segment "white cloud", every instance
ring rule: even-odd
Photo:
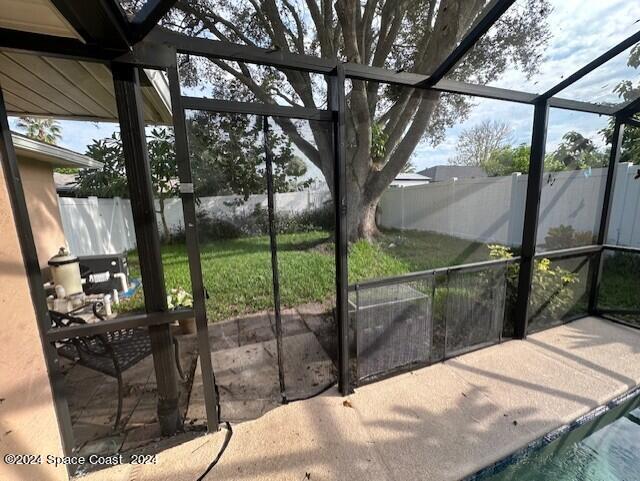
[[[552,0],[553,11],[549,17],[550,30],[552,34],[538,73],[530,79],[513,66],[491,85],[536,93],[543,92],[557,83],[632,34],[640,28],[640,1],[612,0],[603,2],[598,0]],[[435,148],[423,144],[415,150],[413,161],[419,169],[447,162],[455,153],[456,141],[462,130],[478,124],[485,120],[494,120],[508,122],[513,128],[513,144],[530,143],[533,114],[533,107],[508,102],[480,99],[466,120],[447,130],[444,142]],[[622,79],[639,80],[640,72],[626,66],[629,50],[627,50],[562,92],[559,96],[579,100],[597,102],[616,102],[620,99],[612,91]],[[599,146],[604,147],[604,140],[598,131],[607,125],[608,118],[592,114],[551,109],[547,134],[547,151],[554,150],[562,140],[562,136],[569,131],[574,130],[591,139]],[[522,8],[527,3],[520,0],[511,8]]]
[[[625,0],[551,0],[553,10],[548,18],[551,37],[545,50],[538,74],[529,79],[516,68],[512,68],[499,79],[489,84],[497,86],[540,93],[551,87],[589,62],[637,31],[640,17],[640,2]],[[627,57],[624,53],[600,68],[608,70],[611,78],[617,75],[621,81]],[[525,1],[520,0],[511,8],[524,8]],[[590,100],[588,96],[581,100]]]
[[[538,74],[528,81],[522,73],[513,67],[492,84],[500,87],[537,92],[544,91],[636,31],[640,25],[640,2],[636,0],[551,0],[554,9],[549,18],[552,35]],[[513,128],[513,144],[530,143],[533,113],[532,106],[478,98],[468,119],[447,130],[445,141],[435,148],[425,144],[418,145],[412,160],[419,169],[447,162],[454,154],[456,142],[461,131],[488,119],[508,122]],[[628,52],[624,52],[563,92],[560,96],[588,101],[609,101],[616,100],[611,93],[614,86],[621,80],[628,78],[638,79],[639,72],[626,67]],[[562,134],[575,129],[600,145],[604,143],[598,131],[606,125],[608,118],[595,115],[552,109],[549,122],[547,150],[553,150],[561,140]],[[108,137],[119,128],[117,124],[74,121],[62,121],[62,146],[84,153],[93,139]],[[185,94],[202,95],[202,91],[195,89],[185,89]],[[523,0],[518,0],[513,8],[520,8],[527,3]],[[313,167],[309,169],[311,175],[320,176],[319,171]],[[10,119],[11,127],[15,129],[15,119]]]

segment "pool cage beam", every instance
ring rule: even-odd
[[[46,332],[52,326],[47,306],[45,293],[42,288],[43,281],[21,177],[7,114],[3,91],[0,87],[0,168],[3,174],[8,195],[16,226],[17,235],[34,311],[51,389],[54,409],[60,435],[62,452],[66,455],[71,453],[75,443],[64,378],[56,348],[46,337]],[[71,475],[74,466],[70,464],[66,465],[67,474]]]
[[[182,102],[175,51],[173,56],[174,62],[167,70],[170,93],[175,142],[175,152],[180,184],[179,188],[180,196],[182,201],[186,244],[188,257],[198,344],[198,350],[200,354],[201,375],[203,387],[208,432],[218,431],[220,421],[219,402],[211,358],[211,349],[208,331],[208,322],[206,310],[206,301],[207,295],[203,279],[196,215],[196,200],[188,144],[185,113]]]
[[[546,98],[535,104],[530,160],[526,195],[524,221],[520,263],[519,268],[519,276],[515,309],[514,330],[514,337],[521,339],[526,338],[528,322],[528,317],[536,250],[536,243],[543,174],[549,112],[549,102]]]
[[[616,117],[611,142],[610,156],[607,171],[605,190],[603,200],[599,229],[597,239],[597,245],[601,246],[605,245],[608,235],[612,206],[612,202],[615,185],[617,168],[620,158],[625,125],[620,117]],[[591,267],[590,284],[588,307],[589,314],[594,315],[598,313],[597,306],[603,267],[604,252],[601,249],[596,255]]]
[[[475,84],[443,78],[432,86],[426,85],[432,76],[416,73],[390,70],[384,68],[346,62],[342,63],[335,59],[328,59],[309,55],[295,54],[277,49],[268,49],[244,45],[239,45],[203,38],[195,38],[167,30],[157,26],[148,36],[146,40],[135,45],[132,52],[119,57],[118,61],[139,64],[152,67],[155,62],[163,63],[163,55],[158,53],[169,46],[174,46],[178,53],[237,62],[243,62],[269,66],[277,68],[331,75],[339,64],[343,65],[346,78],[387,83],[414,88],[429,89],[445,92],[534,105],[537,98],[536,94],[514,90]],[[616,111],[615,107],[568,99],[552,97],[549,105],[553,107],[605,115],[613,115]]]
[[[274,193],[273,162],[273,154],[269,142],[269,137],[270,131],[269,127],[268,116],[261,116],[263,137],[263,147],[265,159],[265,163],[267,194],[267,203],[268,227],[272,280],[273,309],[275,321],[276,347],[276,355],[278,370],[278,377],[281,400],[283,404],[287,403],[286,389],[284,373],[282,343],[283,345],[283,335],[281,309],[280,282],[278,259],[278,252],[276,218]]]
[[[621,107],[616,113],[616,115],[623,118],[630,117],[640,112],[640,96],[638,98],[628,102]]]
[[[551,98],[563,90],[576,82],[597,68],[640,41],[640,30],[613,47],[606,52],[590,62],[536,98],[536,101]]]
[[[133,66],[113,63],[112,68],[115,95],[122,141],[127,181],[135,227],[136,243],[139,254],[145,309],[147,313],[167,312],[167,302],[163,268],[154,202],[154,192],[147,149],[143,108],[138,69]],[[179,396],[172,337],[169,324],[148,326],[158,393],[157,413],[162,435],[172,435],[182,428],[182,421],[178,404]]]
[[[347,395],[353,391],[350,375],[350,358],[349,341],[350,321],[348,315],[348,227],[347,217],[348,201],[346,191],[346,125],[345,120],[346,108],[345,85],[345,74],[343,66],[339,64],[336,68],[334,74],[329,77],[328,87],[328,99],[333,118],[332,126],[333,130],[334,165],[333,174],[335,221],[335,266],[336,300],[335,316],[338,329],[338,352],[339,390],[343,395]]]
[[[445,77],[457,64],[476,44],[480,39],[495,23],[511,6],[516,0],[493,0],[484,10],[484,11],[455,48],[435,69],[429,77],[429,78],[421,82],[417,87],[432,87]]]
[[[133,44],[145,37],[156,25],[161,19],[173,6],[177,0],[146,0],[139,11],[135,15],[130,22],[131,27],[128,32],[128,37]]]

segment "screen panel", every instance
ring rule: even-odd
[[[535,260],[529,308],[528,333],[531,333],[561,324],[576,317],[588,314],[588,297],[590,290],[590,279],[595,267],[594,262],[597,256],[591,255],[564,258],[540,257]]]
[[[542,191],[540,201],[536,251],[543,252],[594,244],[598,234],[605,191],[610,149],[610,144],[606,142],[607,119],[591,114],[561,111],[557,109],[550,109],[548,131],[544,166]]]
[[[623,0],[614,0],[610,2],[567,0],[553,0],[542,2],[527,0],[517,0],[506,13],[485,35],[448,76],[453,79],[540,94],[551,88],[637,31],[636,19],[640,13],[639,5]],[[601,98],[602,85],[606,83],[606,92],[611,93],[616,85],[615,79],[624,80],[619,74],[624,71],[629,54],[596,70],[590,81],[586,80],[581,86],[592,85],[587,95],[578,95],[582,101],[597,101]],[[557,96],[565,97],[564,91]],[[569,98],[575,98],[570,92]],[[613,102],[620,101],[612,97]]]
[[[631,252],[604,251],[603,258],[603,266],[597,305],[598,309],[608,316],[636,325],[640,327],[640,284],[637,274],[640,268],[640,254]]]

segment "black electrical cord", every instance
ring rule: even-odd
[[[333,382],[325,386],[318,391],[310,395],[298,398],[291,399],[287,399],[285,403],[282,404],[289,404],[295,402],[307,400],[317,397],[324,393],[328,391],[335,386],[336,386],[337,382]]]
[[[196,481],[202,481],[209,473],[217,463],[218,463],[230,442],[231,438],[232,438],[233,432],[230,422],[225,422],[227,431],[225,438],[220,450],[216,456],[203,473],[198,477]]]
[[[203,480],[215,466],[221,458],[231,440],[233,433],[231,425],[228,421],[225,421],[227,432],[225,436],[225,439],[218,453],[212,462],[208,466],[204,472],[195,480],[197,481],[203,481]],[[312,395],[305,397],[287,400],[286,404],[310,399],[318,396],[326,392],[336,385],[336,382],[333,382]]]

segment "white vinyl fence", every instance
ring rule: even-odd
[[[70,250],[77,255],[87,255],[116,253],[135,248],[136,244],[134,225],[129,199],[116,198],[80,198],[58,197],[63,227]],[[251,195],[247,201],[243,201],[237,196],[202,197],[197,211],[212,213],[219,217],[231,218],[252,213],[258,205],[267,210],[267,195]],[[306,191],[276,194],[275,203],[277,213],[293,213],[320,208],[331,198],[328,190],[308,190]],[[173,231],[181,231],[184,227],[181,198],[172,198],[165,201],[165,215],[169,229]],[[157,220],[161,226],[160,215]]]
[[[409,230],[429,231],[487,243],[497,243],[514,246],[520,244],[522,235],[527,175],[515,174],[504,177],[461,179],[416,186],[390,187],[383,196],[380,204],[378,222],[382,227]],[[62,197],[59,202],[64,229],[71,251],[78,255],[114,253],[135,248],[135,234],[129,199],[68,198]],[[597,232],[604,192],[606,169],[594,169],[590,171],[576,171],[544,174],[537,243],[543,244],[549,229],[563,224],[572,226],[576,231]],[[634,179],[639,168],[631,164],[620,164],[617,173],[608,243],[640,247],[640,179]],[[203,197],[197,210],[231,218],[252,213],[257,205],[267,209],[266,195],[253,195],[244,203],[236,196]],[[331,197],[327,190],[309,191],[276,194],[276,212],[281,213],[293,213],[322,207]],[[176,198],[167,200],[165,211],[170,230],[177,231],[184,229],[181,200]]]
[[[527,175],[513,174],[513,176],[466,179],[459,179],[422,185],[388,189],[381,199],[378,222],[382,227],[406,230],[418,230],[435,232],[488,243],[499,243],[513,246],[521,243],[527,180]],[[572,226],[576,231],[597,232],[604,193],[606,169],[593,169],[589,171],[575,171],[544,174],[537,242],[542,245],[549,229],[563,224]],[[634,179],[639,168],[630,164],[621,164],[617,172],[608,242],[625,245],[640,246],[640,179]]]

